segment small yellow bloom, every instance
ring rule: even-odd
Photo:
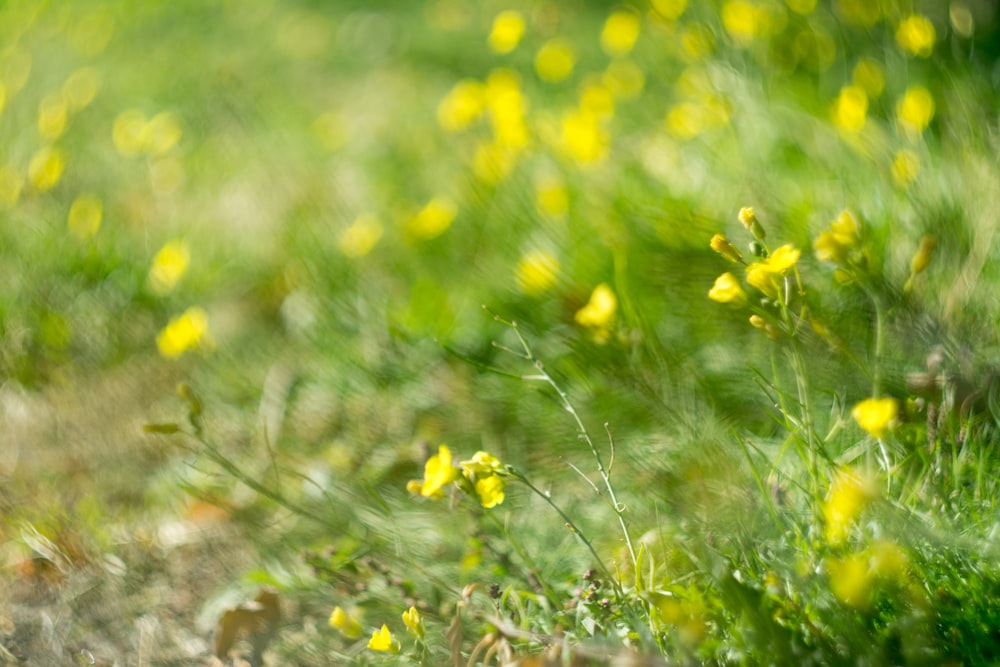
[[[76,198],[72,204],[68,216],[68,230],[81,241],[89,239],[96,235],[101,225],[103,208],[101,200],[97,196],[85,194]]]
[[[559,268],[558,262],[552,254],[543,250],[536,250],[525,254],[518,263],[516,274],[516,280],[520,289],[528,295],[537,295],[549,289],[555,284]]]
[[[505,489],[505,479],[498,475],[491,475],[477,480],[474,485],[476,491],[479,496],[482,507],[489,509],[501,504],[505,498],[504,487]]]
[[[877,495],[873,482],[854,471],[842,468],[835,473],[828,493],[822,507],[825,529],[825,536],[828,543],[835,546],[843,543],[847,538],[854,523],[864,510]]]
[[[857,246],[860,240],[858,222],[850,211],[844,209],[830,225],[829,229],[821,233],[814,242],[814,250],[817,258],[821,261],[828,261],[843,264],[847,262],[849,252]]]
[[[157,337],[157,344],[160,354],[167,358],[178,358],[187,351],[193,349],[207,350],[213,346],[209,329],[207,315],[201,308],[193,307],[187,310],[181,315],[173,318]]]
[[[30,182],[37,191],[42,192],[48,191],[57,185],[63,175],[66,164],[65,154],[60,149],[53,147],[45,147],[38,151],[29,162],[28,176]]]
[[[738,213],[738,220],[757,240],[762,240],[767,236],[756,215],[753,207],[742,207]]]
[[[564,115],[562,119],[561,136],[563,149],[567,155],[581,165],[590,165],[601,161],[606,157],[610,141],[609,135],[602,125],[598,115],[581,110],[575,110]]]
[[[864,91],[869,98],[876,98],[882,93],[885,83],[885,75],[880,65],[873,60],[866,58],[861,58],[856,64],[852,72],[852,80],[853,84]]]
[[[913,275],[917,275],[925,270],[931,261],[936,244],[936,239],[930,235],[926,235],[921,238],[919,246],[911,260],[910,268]]]
[[[753,3],[742,0],[733,0],[724,4],[721,11],[723,26],[733,39],[737,46],[747,46],[762,32],[766,19],[761,9]]]
[[[554,38],[549,41],[537,52],[534,63],[537,74],[544,81],[550,83],[557,83],[569,77],[575,67],[576,57],[571,46],[564,40],[560,38]]]
[[[889,396],[884,398],[870,398],[860,402],[852,409],[852,416],[861,427],[873,437],[878,438],[883,438],[892,425],[898,414],[898,402]]]
[[[353,617],[349,615],[338,605],[332,612],[328,622],[329,626],[341,632],[347,639],[357,639],[362,635],[363,629],[359,622]]]
[[[843,558],[827,559],[826,568],[830,578],[830,587],[832,592],[840,601],[849,606],[858,609],[865,609],[870,605],[874,579],[869,567],[868,558],[863,554],[852,554]]]
[[[172,112],[163,112],[154,116],[142,131],[143,149],[147,152],[156,156],[163,155],[172,149],[180,140],[182,136],[182,130],[178,119]]]
[[[367,644],[367,648],[374,651],[394,653],[398,653],[400,649],[399,643],[393,636],[386,625],[384,623],[379,630],[373,631],[372,637]]]
[[[934,116],[935,106],[933,97],[929,91],[921,85],[909,87],[902,98],[896,104],[896,116],[901,125],[910,133],[918,135],[924,131]]]
[[[383,231],[382,224],[374,215],[365,214],[360,216],[348,227],[340,233],[337,243],[341,253],[350,258],[359,258],[369,254],[381,238]]]
[[[422,617],[415,606],[411,606],[408,610],[403,612],[402,619],[406,627],[409,634],[419,639],[424,636],[425,630]]]
[[[710,247],[716,252],[731,262],[738,263],[742,262],[742,255],[738,249],[721,234],[715,234],[710,241]]]
[[[783,273],[794,266],[800,257],[801,251],[790,244],[786,244],[773,251],[765,261],[770,271],[779,274]]]
[[[491,475],[501,471],[502,467],[500,460],[496,457],[484,451],[477,451],[473,458],[459,463],[467,477],[479,475]]]
[[[521,13],[513,10],[507,10],[499,13],[494,19],[488,42],[490,49],[494,52],[500,54],[508,53],[514,50],[520,42],[525,30],[525,21]]]
[[[450,227],[458,212],[457,206],[449,199],[441,196],[434,198],[415,216],[408,221],[406,229],[411,236],[421,240],[430,240],[444,233]]]
[[[653,9],[663,18],[669,21],[676,21],[682,15],[686,8],[687,4],[687,0],[652,0]]]
[[[424,479],[420,481],[412,481],[407,484],[407,490],[425,497],[438,498],[443,496],[443,488],[458,478],[459,470],[452,465],[452,455],[450,449],[444,444],[439,446],[438,454],[430,457],[425,464]]]
[[[639,18],[636,13],[628,11],[616,11],[609,16],[604,25],[601,35],[601,46],[605,53],[613,57],[622,57],[631,52],[638,38],[640,30]]]
[[[160,295],[166,294],[173,290],[181,278],[187,271],[190,261],[190,250],[188,244],[182,240],[173,240],[163,246],[154,257],[148,276],[148,283],[152,291]]]
[[[728,303],[738,307],[745,305],[748,297],[739,282],[732,273],[726,272],[718,277],[708,294],[710,299],[721,303]]]
[[[926,16],[915,14],[903,20],[898,27],[896,33],[896,40],[900,47],[909,55],[925,58],[931,56],[936,38],[936,32],[934,26]]]
[[[849,133],[856,133],[861,131],[865,125],[868,106],[868,99],[864,89],[853,84],[842,88],[831,109],[831,120],[837,128]]]
[[[64,133],[68,119],[68,107],[66,101],[61,93],[54,93],[45,96],[39,104],[39,109],[37,125],[40,136],[47,141],[54,141]]]
[[[138,155],[144,150],[146,141],[147,119],[139,110],[130,109],[123,112],[116,117],[112,127],[112,138],[117,151],[123,156],[128,157]]]
[[[575,313],[575,321],[582,326],[594,328],[606,328],[614,317],[617,307],[617,299],[613,290],[606,284],[602,283],[595,287],[587,304]]]
[[[469,79],[465,79],[458,82],[439,104],[437,111],[437,119],[440,126],[447,131],[455,132],[465,129],[482,114],[486,107],[486,86],[480,82]]]
[[[554,217],[558,217],[564,215],[568,211],[569,205],[569,195],[565,186],[561,181],[551,180],[540,181],[536,186],[535,195],[536,203],[536,207],[542,214]]]

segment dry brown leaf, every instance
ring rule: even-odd
[[[234,609],[228,610],[223,614],[216,628],[214,643],[214,652],[218,658],[225,659],[235,643],[241,636],[245,636],[250,640],[253,651],[249,662],[252,667],[261,667],[263,652],[277,630],[281,615],[277,593],[267,589],[261,591],[253,601],[242,604]]]

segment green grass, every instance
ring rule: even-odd
[[[681,3],[389,2],[119,3],[77,2],[0,6],[0,234],[1,590],[0,655],[31,664],[192,664],[217,652],[212,633],[246,630],[219,658],[300,665],[610,664],[628,651],[653,664],[988,664],[1000,653],[996,519],[998,305],[997,18],[991,3],[721,2]],[[486,451],[498,464],[439,470],[440,494],[417,482],[445,443],[458,464]],[[509,54],[487,46],[495,16],[516,9],[527,29]],[[575,66],[564,80],[547,79],[535,56],[555,38],[571,48]],[[606,20],[621,9],[639,26],[635,46],[601,44]],[[766,282],[709,248],[720,233],[751,263],[773,262]],[[865,398],[892,398],[893,419],[865,423]],[[282,619],[253,626],[271,602],[247,606],[262,590],[276,593]],[[368,649],[370,634],[386,623],[398,653]],[[751,205],[767,236],[756,239],[736,218]],[[734,276],[727,298],[708,294],[724,272]],[[935,242],[926,267],[912,264],[925,237]],[[362,628],[327,623],[338,606]],[[80,200],[101,202],[99,225],[80,208]],[[181,259],[165,260],[161,248],[179,240]],[[422,616],[420,631],[402,621],[411,606]],[[801,254],[774,269],[788,243]]]

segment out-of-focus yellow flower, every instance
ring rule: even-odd
[[[407,488],[411,493],[415,493],[425,497],[438,498],[443,497],[443,488],[458,478],[459,471],[452,463],[452,455],[450,449],[444,444],[439,446],[438,454],[432,456],[425,462],[424,480],[413,480],[407,484]]]
[[[687,63],[703,62],[713,51],[715,46],[715,39],[711,30],[702,24],[694,22],[685,26],[681,32],[679,40],[680,54],[682,60]]]
[[[602,119],[613,117],[615,108],[614,97],[610,89],[598,79],[591,77],[581,86],[579,107],[581,111]]]
[[[869,567],[868,557],[864,554],[853,554],[840,558],[831,558],[826,561],[826,568],[829,575],[831,592],[844,604],[857,609],[865,609],[870,605],[874,579]]]
[[[710,248],[731,262],[738,263],[742,262],[742,255],[738,249],[721,234],[715,234],[710,241]]]
[[[381,652],[398,653],[400,649],[399,643],[391,633],[387,626],[384,623],[379,630],[373,631],[372,637],[367,644],[367,648],[371,650]]]
[[[408,633],[418,639],[424,638],[425,630],[423,620],[421,615],[414,605],[402,613],[402,619],[406,628]]]
[[[361,625],[357,619],[347,613],[340,606],[336,606],[329,617],[328,625],[342,633],[346,638],[351,640],[359,638],[362,634],[363,630]]]
[[[43,97],[39,104],[37,124],[38,131],[41,137],[50,142],[55,140],[63,134],[66,128],[68,120],[68,107],[66,101],[61,93],[53,93]]]
[[[666,118],[666,126],[671,135],[679,139],[686,140],[691,139],[700,134],[704,128],[704,108],[694,102],[686,101],[674,105],[669,109]]]
[[[569,196],[565,185],[560,181],[550,179],[539,182],[536,186],[535,191],[536,207],[542,214],[555,217],[562,216],[568,211],[569,205]]]
[[[914,135],[918,135],[926,129],[934,115],[935,109],[934,99],[930,92],[922,86],[916,85],[908,88],[902,98],[897,102],[896,109],[897,119],[907,132]]]
[[[865,125],[868,106],[868,98],[865,90],[858,86],[850,85],[842,88],[830,111],[832,121],[837,128],[849,133],[856,133],[861,131]]]
[[[911,259],[910,268],[911,274],[916,275],[922,273],[929,265],[933,255],[937,243],[935,238],[930,235],[924,235],[921,239],[917,250]]]
[[[329,111],[318,116],[311,126],[311,130],[322,146],[327,150],[333,152],[343,147],[348,138],[347,121],[343,114],[335,111]]]
[[[337,243],[341,253],[350,258],[359,258],[368,255],[381,238],[383,231],[382,223],[375,216],[368,214],[362,214],[352,224],[340,233]]]
[[[746,277],[749,284],[762,292],[770,298],[778,298],[780,291],[779,278],[796,264],[800,256],[800,251],[789,243],[776,249],[764,262],[753,263],[746,268]]]
[[[516,280],[520,289],[528,295],[537,295],[549,289],[555,284],[559,268],[559,264],[556,258],[549,252],[541,250],[527,252],[519,261],[516,272]]]
[[[777,274],[782,274],[795,265],[800,257],[801,251],[790,244],[785,244],[772,252],[765,261],[769,270]]]
[[[866,399],[856,404],[852,411],[852,416],[862,429],[869,433],[872,437],[879,438],[884,437],[897,417],[899,406],[897,401],[890,397]]]
[[[878,496],[874,482],[855,471],[847,469],[840,469],[835,472],[826,498],[822,506],[826,541],[834,546],[842,544],[847,538],[854,523],[864,510]]]
[[[881,94],[884,89],[885,81],[885,75],[880,65],[876,62],[868,58],[860,58],[856,64],[852,71],[852,81],[855,86],[862,89],[870,99],[876,98]]]
[[[575,313],[575,321],[582,326],[593,328],[606,328],[613,319],[617,309],[617,298],[614,292],[607,284],[601,283],[594,288],[587,304]]]
[[[446,131],[456,132],[466,128],[483,113],[486,107],[486,86],[480,82],[469,79],[465,79],[458,82],[439,104],[437,111],[438,124]]]
[[[433,198],[423,209],[407,222],[406,230],[411,236],[421,240],[430,240],[442,234],[450,227],[458,212],[457,206],[449,199],[442,196]]]
[[[92,67],[83,67],[72,73],[63,84],[61,91],[63,96],[71,111],[76,112],[88,106],[96,96],[100,85],[100,76],[98,71]]]
[[[148,123],[143,134],[144,144],[143,148],[149,153],[156,156],[163,155],[171,150],[180,140],[183,133],[176,115],[170,112],[161,112],[153,117]]]
[[[172,291],[187,270],[190,262],[190,248],[184,240],[173,240],[163,246],[154,257],[148,276],[148,283],[153,292],[162,295]]]
[[[856,219],[849,210],[843,210],[831,224],[828,229],[820,234],[814,242],[814,250],[817,258],[821,261],[830,261],[842,264],[846,262],[849,252],[860,243],[859,227]]]
[[[524,148],[529,143],[529,134],[526,119],[527,102],[521,90],[519,77],[511,70],[503,68],[492,71],[487,79],[485,96],[496,146],[512,155]]]
[[[642,69],[631,60],[616,60],[609,63],[602,78],[604,84],[613,96],[622,99],[634,98],[640,94],[645,84],[645,75]]]
[[[565,114],[562,119],[561,130],[562,147],[566,154],[580,165],[590,165],[601,161],[606,157],[610,138],[608,132],[602,125],[598,117],[594,114],[579,110],[575,110]]]
[[[786,3],[792,11],[803,16],[811,14],[815,10],[816,0],[786,0]]]
[[[899,23],[896,33],[896,41],[907,55],[927,58],[932,53],[936,38],[936,32],[934,26],[928,18],[919,14],[909,16]]]
[[[756,239],[761,240],[766,239],[766,234],[756,215],[754,207],[742,207],[738,213],[738,220]]]
[[[123,112],[116,117],[112,127],[112,138],[118,152],[122,155],[128,157],[139,155],[145,148],[145,135],[147,127],[147,118],[139,111],[132,108]]]
[[[10,208],[14,206],[17,202],[24,184],[24,178],[21,171],[12,165],[4,165],[0,167],[0,204]]]
[[[64,172],[66,164],[65,155],[61,149],[51,146],[47,146],[37,151],[29,162],[28,175],[29,181],[36,190],[40,192],[48,191],[58,184]]]
[[[723,5],[721,12],[722,23],[726,31],[730,35],[737,46],[748,46],[762,31],[764,20],[761,9],[753,3],[743,0],[731,0]]]
[[[575,67],[576,57],[572,47],[564,40],[560,38],[553,38],[544,44],[537,53],[534,62],[535,68],[538,75],[543,81],[550,83],[557,83],[569,77]]]
[[[525,22],[521,13],[513,10],[507,10],[499,13],[494,19],[488,41],[488,45],[493,52],[500,54],[508,53],[514,50],[520,42],[525,30]]]
[[[604,25],[601,34],[601,46],[605,53],[613,57],[623,57],[630,53],[638,38],[640,30],[640,23],[638,15],[634,12],[628,11],[616,11],[609,16]]]
[[[483,508],[489,509],[503,503],[505,499],[505,479],[497,475],[492,475],[477,480],[474,484],[474,488],[480,499],[480,503]]]
[[[466,476],[471,479],[475,476],[482,476],[495,474],[502,470],[502,464],[498,458],[484,451],[477,451],[471,459],[459,462],[459,464]]]
[[[687,0],[652,0],[652,8],[663,18],[670,21],[676,21],[682,15],[686,8],[687,4]]]
[[[920,160],[917,154],[913,151],[909,149],[902,149],[895,154],[893,161],[891,170],[893,179],[897,186],[903,188],[907,188],[918,176],[920,169]]]
[[[868,550],[869,554],[869,563],[872,574],[884,580],[890,580],[898,582],[905,581],[909,568],[909,559],[905,551],[898,545],[891,541],[882,539],[874,542]]]
[[[747,300],[747,296],[740,283],[732,273],[726,272],[718,277],[708,294],[709,298],[717,302],[731,304],[738,307],[745,305]]]
[[[213,348],[213,344],[205,311],[197,307],[193,307],[188,309],[182,314],[170,320],[168,324],[159,334],[156,341],[160,354],[167,358],[177,358],[189,350],[195,349],[206,350]]]
[[[103,206],[101,200],[93,194],[85,194],[77,197],[72,204],[69,211],[67,224],[70,232],[81,241],[89,239],[96,235],[100,227],[102,220]]]

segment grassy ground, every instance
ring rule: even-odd
[[[1000,571],[996,553],[997,373],[997,19],[995,2],[758,1],[603,3],[388,2],[110,3],[77,0],[0,6],[0,375],[0,567],[0,661],[15,664],[651,664],[989,664],[1000,652]]]

